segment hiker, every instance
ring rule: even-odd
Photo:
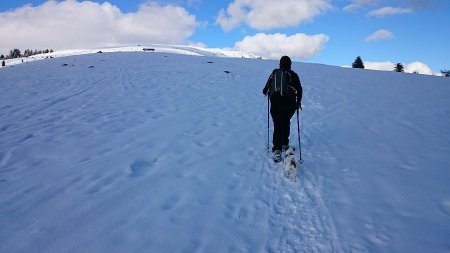
[[[272,73],[269,77],[263,90],[263,94],[269,97],[271,106],[270,107],[270,113],[272,117],[274,126],[273,137],[273,144],[272,151],[274,154],[274,159],[276,162],[281,160],[281,151],[289,148],[290,120],[296,110],[301,109],[302,89],[299,77],[295,72],[291,70],[291,59],[287,56],[282,56],[280,60],[278,69],[274,69]]]

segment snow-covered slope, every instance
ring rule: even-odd
[[[340,68],[321,65],[294,63],[293,69],[300,75],[304,89],[303,111],[300,118],[303,158],[298,183],[285,180],[281,167],[273,165],[266,153],[267,121],[267,101],[260,90],[277,61],[171,54],[164,52],[143,53],[139,52],[93,54],[51,59],[0,69],[0,236],[0,252],[448,252],[450,229],[450,78]],[[297,146],[296,124],[292,124],[291,143]]]
[[[153,44],[149,45],[126,46],[105,48],[81,49],[75,49],[61,50],[50,53],[34,55],[34,56],[19,58],[5,60],[6,67],[24,63],[34,62],[34,61],[78,55],[101,53],[122,52],[146,52],[151,53],[155,52],[164,53],[169,53],[186,55],[201,56],[227,57],[236,58],[242,58],[259,59],[260,57],[252,54],[239,51],[215,48],[205,48],[193,46],[175,45]]]

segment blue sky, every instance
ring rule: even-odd
[[[10,34],[0,40],[0,52],[6,54],[13,48],[25,49],[46,48],[60,49],[158,43],[171,44],[189,44],[217,48],[228,48],[250,52],[264,57],[277,59],[282,55],[286,54],[299,61],[320,63],[341,66],[350,65],[359,54],[369,68],[390,70],[393,64],[399,62],[405,65],[410,71],[417,70],[421,73],[450,69],[450,53],[448,49],[450,38],[447,27],[450,22],[450,3],[446,0],[404,0],[400,1],[368,0],[239,0],[230,1],[216,0],[167,0],[153,1],[137,0],[83,1],[1,0],[0,8],[0,34]]]

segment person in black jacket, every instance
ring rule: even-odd
[[[269,97],[271,105],[270,109],[270,113],[272,117],[274,126],[273,137],[273,145],[272,150],[277,157],[281,159],[281,150],[285,149],[289,146],[290,124],[290,119],[298,108],[301,108],[301,101],[303,92],[299,76],[295,72],[291,70],[291,60],[287,55],[280,58],[279,69],[275,69],[269,77],[263,90],[263,94]]]

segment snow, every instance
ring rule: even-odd
[[[50,59],[0,68],[0,252],[450,252],[450,78],[343,68],[314,64],[294,63],[293,68],[300,76],[304,90],[303,110],[300,114],[302,162],[298,171],[299,181],[293,182],[283,176],[283,165],[273,164],[267,153],[267,100],[262,94],[262,87],[277,62],[267,60],[218,57],[232,55],[186,47],[165,47],[168,51],[143,52],[141,47],[127,51],[102,49],[103,55],[73,52]],[[291,123],[291,143],[298,148],[296,116]]]
[[[100,53],[123,52],[142,52],[144,51],[151,52],[167,53],[178,54],[200,56],[230,57],[233,58],[263,58],[252,54],[230,49],[207,48],[193,46],[175,45],[151,44],[144,46],[141,45],[133,46],[111,47],[107,48],[83,49],[71,49],[55,51],[50,53],[33,55],[29,57],[10,59],[5,60],[6,66],[13,66],[19,64],[32,62],[41,60],[64,57],[76,55],[92,54],[102,52]]]

